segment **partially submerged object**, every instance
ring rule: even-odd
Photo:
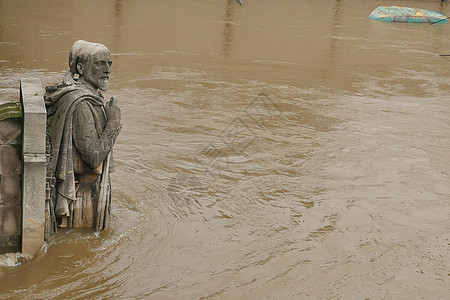
[[[448,22],[445,14],[434,11],[427,10],[415,8],[402,7],[396,6],[378,6],[369,16],[369,18],[380,21],[389,22],[397,22],[420,23],[446,23]]]

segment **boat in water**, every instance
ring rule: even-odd
[[[423,9],[404,7],[394,6],[378,6],[369,16],[369,18],[380,21],[389,22],[396,22],[419,23],[448,23],[447,18],[445,14],[434,11],[427,10]]]

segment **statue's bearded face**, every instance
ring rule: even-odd
[[[109,76],[110,76],[112,62],[110,53],[106,50],[97,52],[89,57],[86,61],[84,68],[84,73],[83,75],[84,79],[94,87],[103,91],[106,91],[108,87]]]

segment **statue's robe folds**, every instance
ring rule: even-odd
[[[109,183],[109,174],[102,174],[102,164],[111,152],[116,138],[118,134],[118,130],[108,130],[106,116],[104,108],[104,99],[100,92],[94,90],[88,85],[77,83],[69,86],[52,86],[46,87],[46,93],[44,97],[47,105],[48,120],[47,118],[48,132],[51,145],[50,163],[49,167],[56,177],[56,192],[54,196],[54,208],[57,221],[60,227],[88,228],[94,228],[101,176],[106,176]],[[113,168],[112,154],[110,159],[111,171]],[[110,203],[110,198],[105,201]]]

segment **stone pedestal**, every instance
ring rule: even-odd
[[[32,79],[21,79],[21,100],[23,107],[23,157],[22,212],[22,253],[35,256],[44,242],[45,214],[46,178],[46,158],[45,154],[46,140],[46,111],[43,96],[43,92],[40,80]]]

